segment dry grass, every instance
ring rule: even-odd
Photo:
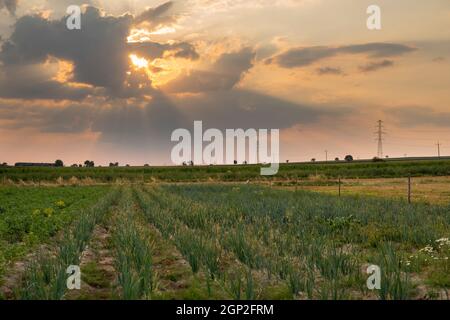
[[[346,179],[342,180],[341,191],[341,195],[355,195],[368,196],[383,197],[401,199],[407,199],[407,190],[408,186],[407,178],[383,178],[381,179]],[[419,202],[424,202],[434,204],[446,204],[450,203],[450,177],[416,177],[412,179],[412,201]],[[298,189],[315,191],[338,195],[338,185],[329,186],[319,185],[309,185],[307,186],[297,186]],[[289,189],[294,190],[296,186],[282,186],[276,188]]]

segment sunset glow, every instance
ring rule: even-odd
[[[148,68],[149,64],[149,62],[144,58],[139,57],[134,54],[132,54],[129,56],[132,63],[135,68],[138,69]]]
[[[151,40],[150,35],[151,37],[152,33],[145,29],[132,29],[130,32],[129,36],[127,38],[127,42],[130,43],[134,43],[147,42]]]
[[[98,133],[97,157],[107,164],[112,160],[130,163],[170,163],[171,129],[191,125],[193,119],[202,120],[207,128],[279,128],[281,133],[281,160],[300,161],[323,158],[325,148],[331,158],[342,158],[347,154],[370,159],[378,153],[372,130],[380,118],[385,123],[384,152],[391,157],[436,155],[438,141],[442,155],[450,153],[449,87],[450,81],[450,3],[446,0],[415,1],[405,0],[380,0],[382,22],[380,30],[370,30],[367,25],[369,0],[354,1],[278,0],[272,2],[259,0],[214,1],[204,0],[177,1],[135,0],[86,1],[87,5],[81,6],[81,30],[67,30],[67,1],[7,1],[18,5],[5,7],[0,0],[0,124],[0,133],[7,142],[0,146],[6,162],[16,162],[19,149],[32,150],[16,142],[24,132],[34,131],[36,137],[42,136],[42,150],[50,148],[46,140],[51,134],[58,138],[70,134],[82,136],[88,130]],[[55,149],[54,153],[69,162],[82,161],[71,153]],[[29,153],[30,160],[45,161],[49,152]],[[423,21],[411,26],[411,21]]]
[[[162,35],[166,34],[175,33],[176,31],[176,29],[172,27],[164,27],[157,30],[150,32],[151,35]]]

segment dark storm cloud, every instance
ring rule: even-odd
[[[223,54],[219,58],[211,67],[208,71],[196,70],[182,76],[167,84],[166,89],[171,92],[186,92],[195,93],[220,90],[230,90],[240,81],[242,77],[253,65],[253,61],[255,57],[255,53],[252,48],[246,47],[237,52]]]
[[[400,44],[388,43],[369,43],[367,44],[355,45],[343,46],[338,48],[338,51],[342,53],[349,53],[354,54],[367,53],[371,57],[375,58],[399,56],[416,50],[416,48],[405,45]]]
[[[100,133],[99,142],[112,147],[119,146],[121,150],[138,151],[152,150],[168,157],[173,144],[170,140],[171,134],[177,127],[192,130],[194,120],[202,120],[205,128],[217,128],[223,130],[228,128],[285,129],[298,124],[312,124],[319,123],[323,117],[333,117],[333,119],[342,119],[355,111],[349,107],[336,108],[326,105],[303,105],[251,91],[233,89],[170,99],[159,91],[152,92],[152,100],[147,103],[133,103],[121,100],[106,104],[100,100],[89,103],[70,104],[65,106],[41,105],[36,104],[25,106],[19,103],[9,107],[0,105],[0,120],[9,120],[6,128],[20,129],[25,128],[37,129],[41,132],[62,133],[74,133],[88,130]]]
[[[51,75],[47,74],[44,67],[38,67],[34,65],[27,65],[25,66],[17,66],[13,67],[9,66],[0,69],[0,96],[5,98],[24,99],[53,99],[57,100],[61,99],[74,100],[80,100],[95,92],[95,90],[87,86],[83,87],[69,86],[51,79]]]
[[[380,69],[386,68],[394,66],[394,62],[391,60],[384,60],[382,61],[372,62],[365,65],[359,67],[359,70],[362,72],[371,72],[376,71]]]
[[[328,67],[319,67],[321,68],[317,68],[316,71],[318,75],[342,75],[343,73],[341,69],[340,68]]]
[[[126,54],[126,41],[132,16],[112,17],[101,17],[99,10],[89,6],[82,17],[82,30],[68,30],[66,26],[66,20],[50,21],[38,16],[26,16],[18,20],[13,33],[8,41],[3,44],[0,59],[6,65],[14,65],[30,63],[42,63],[50,56],[74,62],[74,80],[78,82],[87,83],[91,85],[116,89],[122,86],[128,66],[128,58]]]
[[[52,21],[36,16],[27,16],[19,19],[10,38],[2,46],[0,57],[4,70],[17,70],[27,64],[42,64],[51,56],[72,62],[74,67],[72,81],[90,84],[94,89],[81,88],[61,84],[46,77],[39,81],[28,73],[12,76],[2,78],[6,87],[0,88],[0,94],[8,97],[83,100],[87,95],[94,96],[81,103],[73,103],[62,106],[50,103],[39,105],[30,101],[24,106],[19,103],[14,106],[17,112],[13,112],[11,108],[0,110],[0,120],[7,120],[9,128],[34,128],[41,132],[62,133],[80,133],[88,130],[99,134],[100,143],[122,150],[136,150],[169,151],[173,144],[170,140],[171,132],[177,128],[192,128],[193,120],[203,120],[205,127],[224,128],[271,128],[284,129],[299,124],[313,124],[328,116],[338,119],[344,117],[352,111],[348,108],[335,108],[323,105],[302,105],[259,93],[235,89],[236,85],[254,64],[255,53],[253,48],[245,48],[236,52],[222,54],[207,70],[195,70],[168,84],[166,91],[180,93],[202,93],[195,95],[176,95],[170,98],[148,85],[145,92],[151,96],[151,100],[146,102],[140,99],[138,86],[143,80],[140,74],[127,75],[130,52],[152,59],[169,55],[191,59],[199,59],[194,47],[188,43],[159,44],[150,42],[142,43],[127,43],[126,39],[132,26],[137,23],[133,16],[102,16],[96,8],[88,7],[82,18],[82,31],[67,31],[65,19]],[[106,88],[115,99],[100,96],[97,91]],[[124,88],[124,82],[132,83],[132,88]],[[131,96],[137,99],[119,99]],[[171,8],[167,8],[161,12],[167,13]]]
[[[133,53],[148,59],[153,59],[161,57],[167,52],[169,53],[168,56],[172,56],[178,58],[182,58],[194,60],[198,59],[200,57],[196,51],[194,46],[190,44],[185,42],[166,44],[161,44],[154,42],[140,42],[138,43],[129,43],[127,47],[130,53]]]
[[[117,99],[110,103],[106,103],[100,99],[89,102],[57,105],[44,102],[40,103],[35,102],[25,105],[19,102],[0,101],[0,120],[3,129],[30,129],[45,133],[63,134],[68,133],[82,133],[89,131],[99,134],[99,143],[113,147],[120,147],[120,151],[143,151],[150,150],[156,153],[170,154],[171,143],[170,139],[172,131],[178,128],[191,126],[182,113],[162,92],[152,92],[152,101],[145,103],[137,101],[133,103],[122,99]]]
[[[143,12],[135,18],[134,23],[136,24],[147,23],[150,27],[154,27],[160,25],[166,24],[170,24],[176,21],[176,16],[172,15],[166,15],[172,9],[174,4],[172,0],[162,4],[154,8],[148,8]]]
[[[15,129],[30,128],[39,130],[40,132],[53,133],[80,133],[90,128],[93,119],[95,118],[95,114],[98,110],[89,105],[79,104],[71,104],[63,106],[52,106],[41,104],[24,105],[19,103],[8,103],[4,102],[0,104],[0,120],[10,120],[1,127],[8,129]]]
[[[281,67],[288,68],[304,67],[321,60],[343,54],[365,54],[372,58],[392,57],[402,55],[416,50],[416,48],[400,44],[386,43],[367,43],[369,44],[352,45],[333,47],[322,46],[294,48],[266,60],[268,64],[274,63]]]
[[[352,110],[344,107],[337,110],[330,106],[318,105],[304,105],[287,101],[282,99],[259,93],[245,90],[234,89],[227,91],[219,91],[211,92],[205,95],[188,97],[184,97],[179,102],[185,112],[191,127],[194,120],[203,120],[206,126],[222,129],[231,128],[270,128],[285,129],[298,124],[311,124],[319,122],[322,116],[330,116],[338,118],[346,115]]]
[[[56,81],[48,80],[40,80],[35,82],[31,81],[24,82],[22,79],[0,78],[0,96],[4,98],[27,99],[44,99],[65,100],[63,99],[72,100],[81,100],[88,96],[92,91],[91,89],[66,86]]]
[[[101,15],[99,10],[93,7],[87,7],[82,16],[82,30],[68,30],[66,26],[66,19],[56,20],[48,20],[39,16],[25,16],[19,19],[10,38],[3,43],[0,55],[0,61],[7,67],[19,66],[24,64],[43,63],[51,56],[61,59],[70,61],[74,64],[73,77],[72,81],[88,84],[97,87],[106,87],[111,95],[127,95],[127,91],[136,92],[124,86],[129,66],[129,52],[137,51],[144,56],[154,58],[161,57],[167,52],[176,57],[192,59],[197,59],[198,55],[193,46],[187,43],[160,44],[154,43],[131,44],[127,43],[127,37],[134,20],[133,16],[127,14],[119,17]],[[29,81],[25,76],[23,82]]]
[[[118,104],[111,108],[102,109],[92,126],[92,130],[101,133],[100,140],[101,142],[115,145],[119,145],[123,148],[133,149],[138,150],[144,148],[159,149],[167,149],[170,145],[170,138],[172,131],[178,128],[187,126],[187,122],[179,108],[162,93],[154,92],[152,101],[142,106],[130,104]]]
[[[391,117],[400,125],[406,127],[413,127],[423,125],[431,125],[435,126],[446,127],[450,126],[450,112],[443,112],[435,110],[429,107],[419,106],[401,106],[403,107],[390,108],[385,111],[387,115]]]
[[[11,15],[15,15],[18,3],[18,0],[0,0],[0,11],[5,8]]]

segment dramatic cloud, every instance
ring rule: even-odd
[[[174,23],[177,19],[175,15],[168,14],[171,8],[173,8],[174,2],[170,1],[153,8],[148,8],[134,19],[134,23],[137,25],[142,23],[146,23],[149,28],[154,28],[162,25],[166,25]]]
[[[43,63],[51,56],[70,61],[74,63],[73,79],[74,81],[117,90],[122,87],[128,67],[127,47],[126,40],[132,19],[131,15],[117,18],[109,17],[101,17],[99,10],[92,7],[88,7],[82,18],[83,24],[82,29],[73,31],[67,29],[65,19],[50,21],[38,16],[25,16],[17,21],[14,32],[8,41],[3,44],[0,56],[1,61],[6,65],[17,65],[29,63]]]
[[[324,59],[336,56],[342,54],[365,54],[372,58],[378,58],[399,56],[416,50],[415,48],[401,44],[383,43],[367,43],[369,44],[352,45],[333,47],[320,46],[312,47],[304,47],[291,49],[274,57],[270,58],[265,62],[269,64],[274,63],[281,67],[288,68],[294,68],[307,66]]]
[[[317,74],[322,75],[342,75],[343,73],[341,69],[340,68],[328,67],[322,67],[316,69]]]
[[[350,108],[342,108],[338,110],[328,105],[304,105],[290,102],[255,92],[234,89],[229,91],[215,91],[208,94],[174,98],[170,98],[160,91],[152,92],[152,100],[146,103],[132,102],[120,99],[110,103],[101,100],[81,103],[66,103],[59,105],[32,103],[26,106],[18,102],[9,105],[0,103],[0,122],[8,121],[6,125],[2,125],[4,129],[33,129],[41,132],[58,134],[91,132],[98,133],[98,143],[112,147],[120,147],[121,151],[127,150],[131,152],[150,150],[169,157],[173,144],[170,140],[171,132],[178,128],[192,128],[194,120],[202,120],[205,128],[217,128],[223,130],[227,128],[264,128],[285,129],[300,124],[312,124],[320,122],[323,117],[331,117],[335,119],[341,119],[354,111]]]
[[[187,59],[195,60],[199,58],[199,56],[194,46],[190,44],[185,42],[160,44],[155,42],[137,42],[135,43],[129,43],[127,46],[127,50],[131,53],[137,54],[142,57],[150,59],[154,59],[162,57],[166,53],[167,53],[166,57],[184,58]]]
[[[99,10],[93,7],[88,7],[82,17],[82,30],[67,30],[65,19],[53,21],[39,16],[24,16],[17,21],[12,35],[3,45],[0,54],[0,61],[9,68],[26,64],[34,64],[43,63],[50,57],[54,57],[72,62],[74,66],[72,77],[70,81],[87,84],[97,87],[107,88],[112,95],[126,95],[129,88],[125,84],[129,67],[129,53],[138,52],[144,57],[157,58],[162,57],[166,54],[180,58],[197,59],[198,55],[193,46],[187,43],[181,43],[161,44],[149,42],[143,43],[127,43],[127,38],[134,20],[132,15],[124,15],[119,17],[109,16],[102,16]],[[25,82],[29,80],[25,76],[22,80]],[[135,95],[137,90],[131,90]]]
[[[219,90],[230,90],[240,81],[242,77],[253,65],[253,61],[255,57],[255,53],[252,48],[246,47],[237,52],[223,54],[207,71],[199,70],[195,70],[176,79],[168,84],[165,88],[170,92],[186,92],[195,93]]]
[[[17,76],[16,74],[0,73],[0,96],[5,98],[26,99],[48,99],[61,100],[65,99],[70,100],[81,100],[94,92],[91,88],[79,87],[74,87],[66,85],[54,80],[38,78],[31,78],[27,75],[27,81],[24,81],[23,78]]]
[[[0,0],[0,11],[4,8],[6,8],[9,12],[10,14],[15,15],[15,13],[17,8],[18,0]]]
[[[191,127],[194,120],[202,120],[206,126],[222,129],[231,128],[274,128],[283,129],[291,127],[298,124],[311,124],[319,122],[321,117],[328,116],[339,118],[344,116],[351,112],[351,108],[342,108],[337,110],[325,105],[306,105],[295,103],[260,93],[244,90],[235,89],[228,91],[216,91],[203,95],[196,95],[181,98],[174,101],[181,106],[188,119]]]
[[[449,79],[447,20],[438,13],[448,12],[445,4],[408,4],[408,0],[403,0],[422,21],[429,21],[418,32],[396,27],[377,35],[377,43],[361,43],[361,35],[347,19],[333,19],[333,29],[341,31],[338,46],[333,32],[324,32],[323,27],[334,16],[344,14],[352,18],[365,13],[346,0],[346,4],[313,0],[109,0],[36,0],[20,1],[16,11],[17,1],[0,0],[0,149],[5,161],[44,161],[60,158],[70,163],[92,159],[101,164],[118,161],[122,164],[170,164],[171,132],[178,128],[192,129],[194,120],[202,120],[205,128],[278,128],[281,132],[282,158],[296,160],[319,159],[326,148],[333,155],[350,154],[362,158],[375,152],[371,128],[377,119],[383,119],[393,140],[400,129],[422,126],[428,130],[443,130],[450,125],[447,90]],[[66,26],[66,8],[72,5],[83,5],[82,29],[70,31]],[[385,4],[404,26],[410,22],[401,5]],[[387,70],[388,84],[368,76],[376,70]],[[394,104],[408,106],[411,102],[433,107],[410,107],[386,109]],[[322,46],[309,46],[311,39]],[[399,64],[405,68],[390,68]],[[396,152],[387,149],[391,157]]]
[[[394,66],[394,62],[390,60],[384,60],[382,61],[372,62],[365,65],[359,67],[359,70],[362,72],[372,72],[381,69]]]

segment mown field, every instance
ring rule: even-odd
[[[270,177],[261,177],[260,172],[260,165],[212,166],[174,167],[113,167],[77,168],[68,167],[62,168],[17,167],[0,167],[0,182],[32,182],[36,183],[45,182],[53,182],[59,179],[68,182],[72,179],[83,180],[94,180],[98,182],[110,183],[119,180],[150,182],[201,182],[214,181],[218,182],[235,181],[287,180],[294,181],[301,179],[307,179],[311,177],[332,178],[388,178],[412,176],[450,176],[450,160],[417,160],[415,161],[358,162],[347,163],[343,162],[287,164],[281,164],[277,175]]]
[[[189,184],[183,185],[166,185],[124,184],[107,187],[2,187],[1,191],[0,238],[2,242],[3,271],[1,275],[3,298],[12,299],[447,299],[450,286],[450,239],[450,206],[421,203],[409,204],[401,200],[354,196],[339,197],[302,190],[293,191],[252,185]],[[82,273],[82,290],[66,290],[66,267],[80,264]],[[380,266],[382,273],[380,290],[368,290],[366,268],[372,264]],[[12,229],[11,216],[32,222],[29,226]],[[5,254],[4,248],[20,247],[18,255]],[[8,205],[4,206],[4,199],[9,199]],[[45,226],[37,232],[37,226]]]

